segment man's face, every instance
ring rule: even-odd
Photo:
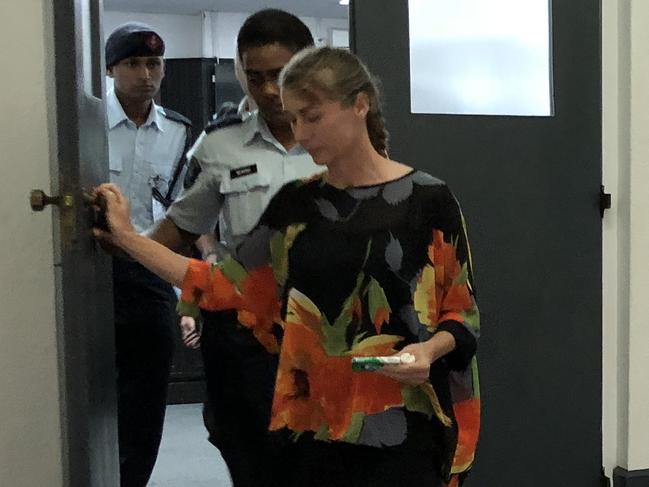
[[[114,81],[114,86],[117,93],[128,100],[135,102],[143,102],[152,99],[157,93],[160,88],[161,81],[164,77],[164,61],[162,57],[156,56],[149,56],[147,57],[131,57],[122,60],[108,69],[108,74]]]
[[[246,76],[247,86],[251,96],[256,103],[262,116],[270,125],[290,123],[290,118],[283,109],[278,82],[278,77],[283,67],[287,64],[294,54],[291,50],[281,44],[275,43],[246,49],[242,54],[241,60],[243,69]]]

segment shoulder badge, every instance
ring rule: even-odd
[[[233,102],[227,102],[222,105],[218,111],[215,119],[209,122],[205,129],[205,133],[208,134],[218,129],[234,125],[240,124],[244,121],[238,112],[238,108]]]
[[[192,122],[186,117],[175,111],[165,108],[163,108],[163,111],[165,118],[182,124],[189,127],[192,127]]]

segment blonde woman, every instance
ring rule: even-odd
[[[326,175],[286,185],[273,199],[258,224],[234,254],[213,266],[184,258],[137,234],[129,222],[127,202],[117,186],[103,185],[98,191],[106,200],[111,233],[97,232],[98,237],[112,241],[154,272],[183,289],[181,309],[188,314],[202,309],[238,309],[239,318],[268,350],[280,355],[269,429],[285,439],[271,476],[277,486],[325,486],[374,486],[423,485],[431,487],[458,486],[472,465],[479,427],[479,398],[475,355],[479,322],[472,284],[472,270],[462,215],[455,198],[443,181],[386,157],[387,139],[375,84],[363,64],[347,51],[324,47],[301,52],[291,60],[279,76],[284,107],[292,116],[292,127],[297,141],[327,170]],[[392,356],[396,362],[371,371],[358,371],[351,365],[375,356]]]

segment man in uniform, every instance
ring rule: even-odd
[[[195,182],[170,208],[165,219],[156,226],[149,236],[174,250],[215,229],[217,222],[221,243],[232,250],[254,226],[271,198],[286,182],[311,176],[320,171],[306,151],[295,142],[290,121],[282,106],[277,79],[280,71],[296,52],[314,43],[308,28],[294,15],[276,9],[266,9],[250,15],[238,33],[237,44],[249,94],[259,109],[244,120],[224,127],[218,122],[207,127],[187,156],[202,169]],[[238,323],[234,312],[207,313],[201,339],[208,390],[208,406],[205,417],[211,441],[218,447],[229,468],[235,487],[260,486],[267,477],[264,462],[268,455],[266,444],[277,358],[267,353],[247,329]],[[204,257],[213,260],[218,259],[218,250],[204,252]]]
[[[141,232],[162,217],[183,180],[185,154],[191,141],[190,121],[181,115],[156,105],[153,100],[164,76],[164,41],[151,27],[140,23],[128,23],[119,27],[108,37],[105,48],[107,74],[114,80],[114,88],[107,94],[107,108],[110,180],[120,186],[129,197],[134,225]],[[160,443],[165,412],[167,387],[174,345],[173,335],[176,319],[175,308],[176,298],[172,287],[135,262],[116,256],[114,260],[114,295],[118,384],[118,426],[121,487],[145,487],[153,470]]]

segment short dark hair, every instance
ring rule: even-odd
[[[237,39],[237,47],[240,58],[247,49],[272,44],[280,44],[295,53],[306,47],[313,46],[314,42],[312,35],[308,27],[296,16],[285,11],[277,9],[265,9],[257,12],[248,17],[239,31]]]

